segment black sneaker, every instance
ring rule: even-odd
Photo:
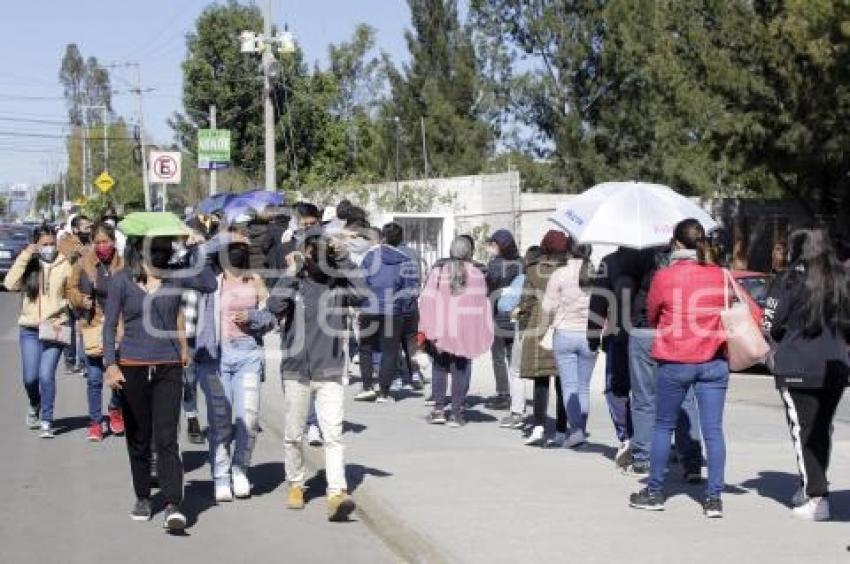
[[[638,492],[631,494],[629,502],[630,507],[652,511],[664,511],[664,499],[662,494],[658,492],[653,492],[647,488],[645,488]]]
[[[704,513],[707,518],[723,518],[723,507],[721,497],[708,497],[703,503],[703,507]]]
[[[510,409],[511,400],[510,396],[502,395],[498,395],[488,398],[485,402],[485,407],[492,410],[506,410]]]
[[[173,504],[168,504],[165,509],[164,514],[163,528],[173,531],[180,531],[186,528],[187,521],[185,515],[181,512],[177,506]]]
[[[135,521],[150,521],[152,514],[150,499],[138,499],[135,504],[130,514],[131,519]]]
[[[626,472],[629,474],[640,477],[645,477],[649,475],[650,471],[650,465],[648,461],[634,461],[631,466],[626,469]]]
[[[204,441],[200,425],[197,417],[190,417],[187,421],[187,433],[188,441],[193,444],[203,444]]]

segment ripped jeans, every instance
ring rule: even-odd
[[[216,485],[230,485],[232,465],[244,471],[249,467],[259,429],[260,392],[262,375],[264,368],[264,349],[249,337],[223,343],[220,361],[199,362],[196,367],[198,379],[206,397],[208,422],[209,426],[208,436],[212,476]]]

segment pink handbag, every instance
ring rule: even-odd
[[[730,272],[724,269],[725,281],[724,290],[725,308],[721,313],[721,321],[726,337],[728,358],[731,371],[739,371],[747,369],[758,363],[763,362],[770,351],[770,347],[759,326],[754,319],[747,302],[742,295]],[[730,285],[735,293],[735,302],[730,301],[729,290]]]

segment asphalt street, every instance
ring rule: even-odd
[[[185,509],[191,524],[183,536],[171,536],[161,528],[161,513],[148,523],[132,522],[127,515],[134,501],[124,438],[108,437],[100,444],[85,441],[86,412],[85,381],[78,375],[66,374],[61,365],[57,374],[56,439],[43,440],[24,426],[26,400],[21,381],[17,334],[18,295],[5,293],[0,295],[0,358],[5,360],[0,381],[0,428],[4,428],[3,455],[0,459],[0,490],[3,502],[0,523],[0,562],[26,564],[117,562],[132,563],[171,562],[187,563],[283,561],[305,563],[344,562],[369,563],[398,561],[362,522],[330,523],[325,518],[324,482],[320,475],[312,478],[309,506],[301,513],[286,510],[282,442],[270,429],[259,436],[252,475],[256,494],[251,499],[216,506],[212,499],[212,488],[205,446],[182,444],[186,472]],[[279,394],[279,384],[266,382],[265,394]],[[161,502],[154,498],[155,507],[161,511]]]

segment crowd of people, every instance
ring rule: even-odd
[[[183,469],[177,441],[183,412],[189,442],[207,443],[216,503],[251,497],[251,458],[260,428],[260,401],[268,356],[264,336],[279,331],[284,403],[284,452],[289,509],[305,507],[305,442],[324,446],[329,520],[344,521],[356,507],[346,484],[343,433],[345,389],[356,365],[361,379],[353,400],[382,404],[431,384],[426,419],[432,425],[466,426],[473,361],[490,352],[495,391],[484,406],[505,412],[498,426],[521,431],[524,444],[535,447],[578,449],[587,443],[591,380],[601,350],[605,353],[605,397],[618,445],[614,463],[622,471],[648,479],[646,487],[629,497],[631,507],[662,511],[671,450],[675,448],[685,481],[700,483],[707,465],[704,515],[721,518],[726,458],[723,417],[730,372],[722,312],[731,306],[730,295],[740,295],[774,346],[767,360],[786,408],[802,486],[793,501],[795,515],[814,521],[830,518],[827,473],[832,419],[848,380],[850,329],[850,265],[845,247],[836,247],[822,228],[796,231],[773,259],[776,275],[763,310],[739,291],[699,221],[680,221],[669,246],[637,250],[621,247],[593,266],[591,247],[554,228],[522,255],[511,232],[500,228],[486,239],[487,263],[477,262],[475,240],[467,234],[453,238],[447,257],[425,266],[397,222],[373,227],[364,210],[344,201],[324,212],[311,203],[247,211],[231,219],[220,213],[194,213],[181,220],[169,214],[131,214],[123,220],[110,208],[95,222],[77,214],[59,234],[44,226],[35,231],[32,244],[21,252],[4,280],[7,289],[21,292],[20,335],[21,364],[28,405],[26,424],[44,438],[54,438],[55,374],[64,349],[70,371],[82,369],[87,380],[88,440],[99,443],[108,434],[125,436],[135,497],[131,518],[146,521],[152,517],[151,492],[156,482],[165,498],[164,526],[182,530]],[[203,434],[198,417],[198,387],[206,401],[207,431]],[[547,410],[555,403],[554,432],[547,428]],[[103,384],[109,388],[107,416],[103,416]]]

